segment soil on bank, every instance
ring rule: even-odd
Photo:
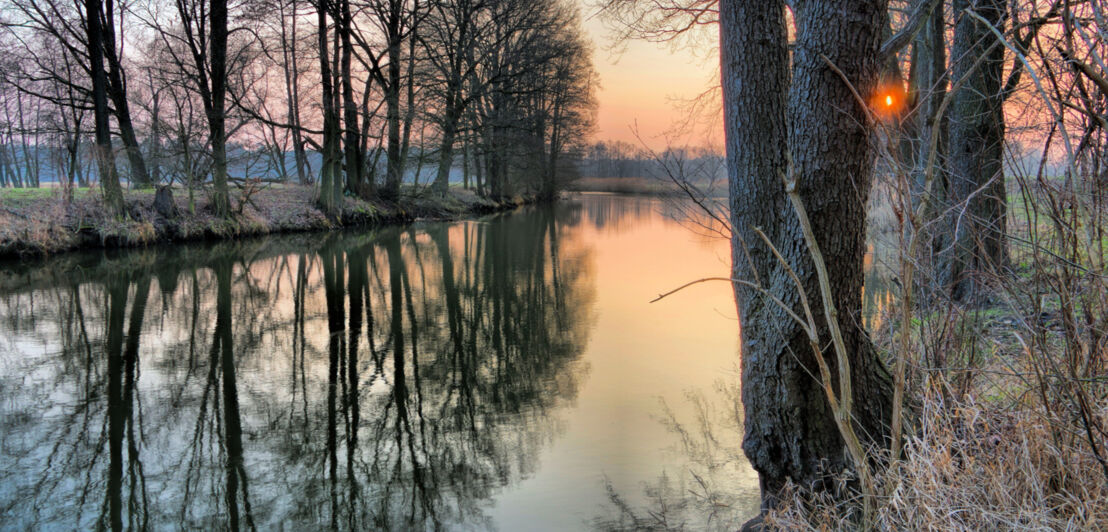
[[[228,239],[247,236],[405,223],[420,219],[451,219],[510,209],[532,202],[535,198],[519,196],[502,201],[495,201],[477,196],[473,191],[454,188],[444,197],[408,190],[397,203],[345,198],[341,216],[332,220],[317,207],[313,187],[298,185],[270,185],[245,194],[240,190],[231,191],[232,217],[224,218],[214,216],[205,192],[196,191],[191,207],[186,190],[172,189],[172,207],[167,201],[156,207],[154,189],[124,191],[127,215],[121,219],[108,215],[98,190],[78,189],[67,199],[61,189],[0,189],[0,258],[38,256],[85,248],[110,247],[134,247],[163,242]]]

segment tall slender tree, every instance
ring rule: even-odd
[[[120,138],[130,167],[130,178],[133,185],[144,186],[152,185],[152,181],[135,132],[128,96],[125,72],[121,57],[122,30],[117,35],[116,26],[116,8],[114,0],[105,0],[103,7],[104,23],[102,29],[103,50],[107,64],[108,84],[109,94],[117,121]],[[123,27],[122,14],[124,10],[120,9],[119,28]]]
[[[463,113],[476,96],[475,91],[464,91],[465,81],[473,78],[478,65],[476,61],[471,61],[487,27],[482,19],[488,15],[488,4],[479,0],[457,0],[449,2],[432,2],[424,38],[429,44],[428,60],[431,64],[432,76],[441,88],[441,113],[439,120],[441,135],[437,172],[432,187],[435,193],[443,195],[448,191],[450,169],[453,164],[455,141]]]
[[[87,44],[92,84],[92,96],[94,111],[95,143],[96,160],[99,170],[99,177],[108,209],[117,216],[123,215],[124,202],[112,148],[107,91],[107,75],[104,65],[102,42],[102,5],[100,0],[84,0]]]
[[[320,65],[322,112],[323,116],[322,153],[323,159],[320,180],[319,202],[324,211],[333,218],[337,218],[341,215],[343,182],[341,170],[342,164],[340,150],[342,135],[338,107],[338,96],[335,89],[335,79],[333,75],[332,58],[328,44],[330,34],[328,20],[334,5],[330,0],[317,0],[317,21],[318,45]],[[335,60],[340,53],[336,51]]]
[[[10,32],[28,31],[44,39],[28,39],[24,35],[18,40],[32,70],[20,73],[19,91],[40,100],[52,100],[56,103],[77,107],[85,105],[63,97],[56,91],[51,95],[37,87],[36,81],[48,80],[79,92],[84,96],[91,91],[87,84],[92,77],[88,54],[87,30],[82,34],[80,26],[87,25],[87,12],[67,9],[71,5],[62,0],[11,0],[4,5],[15,17],[3,25]],[[134,127],[128,96],[125,70],[122,59],[122,45],[125,25],[122,16],[124,9],[112,0],[102,0],[99,4],[99,46],[106,75],[106,89],[111,112],[116,118],[116,129],[130,167],[129,174],[132,184],[147,185],[151,181]],[[79,76],[79,72],[89,76]]]
[[[176,27],[162,26],[155,16],[146,20],[156,31],[163,45],[164,57],[169,61],[177,76],[182,76],[194,93],[199,96],[208,126],[208,142],[211,152],[211,171],[213,187],[211,198],[211,209],[220,217],[230,216],[230,203],[228,187],[228,165],[226,149],[227,133],[226,125],[227,113],[228,49],[229,19],[227,0],[175,0],[175,6],[178,19]]]
[[[380,193],[382,198],[393,201],[398,200],[405,167],[403,146],[406,142],[402,135],[401,96],[403,85],[402,73],[403,53],[405,39],[412,38],[418,20],[419,0],[398,0],[388,0],[381,3],[376,13],[384,29],[387,47],[387,63],[384,74],[378,80],[383,86],[385,91],[387,130],[387,167],[386,182]],[[406,103],[411,106],[410,100]]]
[[[214,212],[221,216],[230,215],[230,203],[228,191],[228,173],[226,149],[226,110],[227,76],[228,14],[227,0],[210,0],[210,75],[211,79],[210,92],[204,99],[208,118],[213,162],[213,186],[212,205]],[[203,71],[202,64],[198,62],[198,70]]]
[[[363,199],[371,199],[375,193],[375,183],[367,178],[360,135],[358,102],[355,98],[352,65],[354,50],[351,36],[355,31],[350,0],[340,0],[341,18],[339,26],[341,49],[341,76],[343,115],[344,145],[346,188]]]
[[[287,112],[287,116],[290,126],[296,167],[298,179],[301,184],[306,184],[312,181],[307,171],[307,156],[304,146],[305,142],[301,130],[300,107],[300,71],[297,59],[298,55],[297,24],[298,13],[296,0],[289,2],[279,1],[280,15],[280,42],[282,57],[282,69],[285,79]],[[287,6],[289,13],[284,12]]]

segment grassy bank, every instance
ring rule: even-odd
[[[341,217],[330,219],[316,206],[312,187],[293,185],[271,185],[245,196],[241,191],[232,191],[233,217],[221,218],[213,215],[206,194],[197,193],[191,206],[184,190],[173,190],[176,213],[162,214],[155,209],[154,189],[125,191],[127,215],[120,220],[108,215],[98,190],[78,189],[67,199],[60,189],[0,189],[0,258],[52,254],[76,249],[100,247],[134,247],[163,242],[225,239],[266,234],[330,230],[339,228],[404,223],[419,219],[451,219],[512,208],[530,202],[530,198],[517,197],[505,202],[497,202],[479,197],[471,191],[453,188],[445,198],[408,191],[397,204],[345,197]]]

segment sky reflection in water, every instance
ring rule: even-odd
[[[0,265],[0,510],[4,528],[189,528],[573,530],[634,528],[649,523],[661,505],[690,529],[731,527],[756,508],[756,479],[738,451],[738,329],[729,287],[721,283],[702,284],[650,305],[653,296],[693,279],[727,274],[728,243],[700,236],[667,218],[660,200],[587,195],[551,208],[533,208],[477,221],[426,224],[356,233],[299,235],[207,245],[60,256],[44,263]]]

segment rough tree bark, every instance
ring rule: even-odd
[[[795,212],[790,208],[782,181],[791,157],[793,174],[831,275],[831,288],[853,375],[855,429],[866,445],[887,446],[891,408],[891,379],[866,336],[860,320],[866,204],[874,167],[867,116],[845,81],[823,59],[825,55],[863,95],[874,89],[879,73],[878,49],[886,16],[885,0],[799,0],[793,3],[797,27],[791,86],[784,0],[767,0],[758,2],[726,1],[720,3],[721,61],[731,209],[733,277],[757,283],[795,312],[800,313],[800,294],[786,270],[754,231],[761,228],[799,277],[812,306],[828,366],[837,367],[821,306],[817,276]],[[807,489],[832,490],[832,478],[851,465],[818,378],[819,372],[805,332],[785,311],[758,291],[735,284],[743,338],[742,394],[746,412],[744,450],[760,477],[763,510],[776,506],[776,496],[789,479]]]
[[[942,282],[955,300],[970,302],[984,296],[981,285],[982,273],[1001,271],[1009,265],[1006,239],[1007,201],[1002,159],[1004,138],[1003,93],[1004,47],[996,44],[997,40],[987,25],[966,12],[971,9],[995,27],[1003,29],[1007,13],[1005,0],[955,0],[953,4],[956,24],[951,51],[952,70],[951,84],[962,84],[952,96],[949,145],[949,204],[955,206],[947,223],[955,242],[941,258]],[[987,56],[977,69],[971,67],[981,55]]]

